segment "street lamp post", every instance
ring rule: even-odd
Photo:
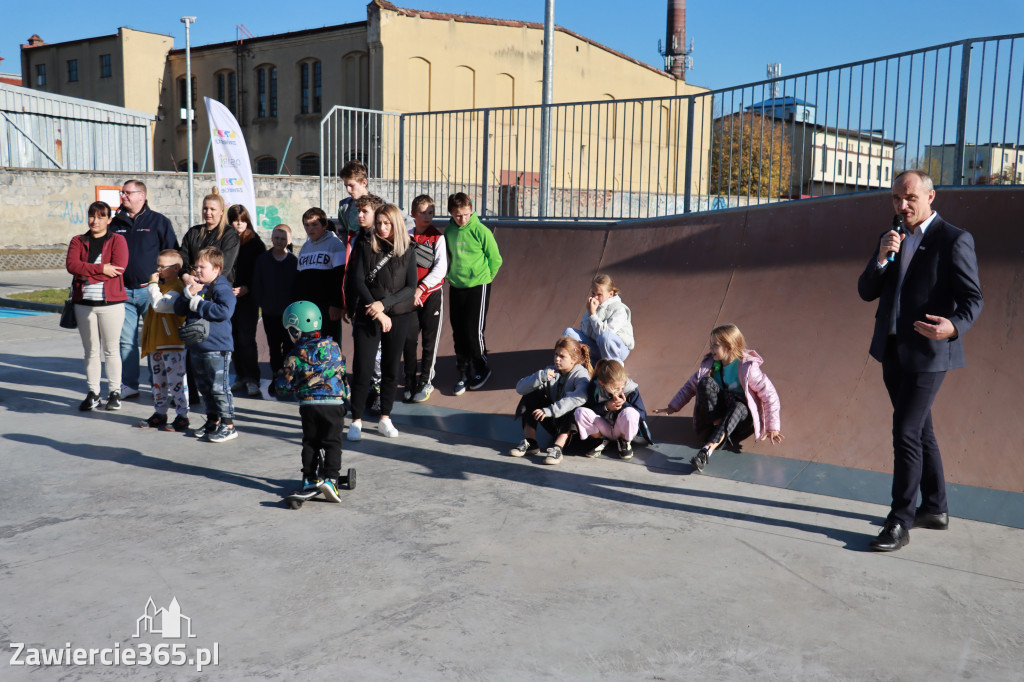
[[[193,140],[193,112],[190,53],[190,24],[196,22],[196,16],[183,16],[180,21],[185,24],[186,34],[186,118],[188,152],[187,156],[188,170],[188,189],[187,193],[188,209],[188,226],[194,225],[194,210],[193,191],[194,181]]]
[[[539,196],[539,217],[547,217],[551,191],[551,107],[553,99],[554,18],[554,0],[546,0],[545,7],[545,18],[543,64],[543,83],[541,121],[540,179]]]

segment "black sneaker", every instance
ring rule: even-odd
[[[166,426],[168,421],[166,414],[155,413],[143,421],[137,422],[136,427],[145,429],[148,428],[160,429]]]
[[[109,394],[105,409],[109,411],[120,410],[122,405],[121,400],[121,395],[119,391],[111,391]]]
[[[584,456],[588,458],[595,458],[599,457],[608,444],[608,440],[604,438],[599,438],[597,444],[591,449],[586,452]]]
[[[492,376],[492,373],[488,368],[484,373],[475,375],[469,382],[468,389],[474,391],[482,388]]]
[[[618,444],[619,458],[623,460],[630,460],[633,456],[633,452],[631,442],[624,438],[618,438]]]
[[[189,430],[189,435],[198,439],[203,439],[209,434],[217,430],[217,429],[220,424],[219,419],[212,419],[208,417],[206,423],[201,427]]]
[[[539,453],[540,451],[539,447],[536,441],[524,438],[518,445],[509,450],[509,454],[513,457],[522,457],[526,455],[534,455]]]
[[[695,456],[691,459],[691,463],[698,472],[702,472],[708,463],[711,454],[708,448],[706,446],[701,448]]]
[[[90,391],[79,406],[79,411],[91,411],[100,407],[102,402],[96,394]]]
[[[558,465],[562,460],[563,454],[562,447],[555,445],[553,445],[546,450],[543,462],[546,465]]]
[[[188,431],[190,426],[189,419],[179,414],[170,424],[165,423],[162,427],[162,431],[184,432]]]
[[[460,376],[459,380],[457,382],[454,387],[453,392],[454,396],[460,396],[466,392],[468,383],[468,378],[464,376]]]

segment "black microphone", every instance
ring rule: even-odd
[[[904,235],[904,217],[900,214],[896,214],[893,219],[892,229],[896,231],[900,235]],[[896,251],[889,251],[887,255],[887,261],[890,263],[894,262]]]

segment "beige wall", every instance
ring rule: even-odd
[[[120,70],[124,92],[122,106],[152,114],[157,113],[163,81],[164,67],[168,54],[173,47],[174,39],[169,36],[121,28],[119,32],[120,52],[123,56]]]
[[[523,26],[510,26],[409,16],[371,3],[369,7],[369,35],[380,35],[381,50],[379,72],[383,82],[383,97],[378,106],[386,111],[409,112],[540,104],[543,67],[543,29]],[[689,85],[651,67],[643,65],[561,30],[555,32],[555,62],[554,102],[569,102],[666,96],[704,92],[704,88]]]
[[[298,173],[298,157],[308,154],[319,154],[320,120],[336,104],[363,107],[369,106],[365,24],[354,24],[335,30],[305,32],[301,35],[246,42],[242,69],[237,75],[239,92],[236,115],[242,125],[250,155],[254,163],[261,157],[271,156],[280,163],[290,136],[292,140],[286,158],[287,172]],[[218,98],[217,73],[239,72],[234,43],[192,49],[191,66],[196,85],[194,144],[196,163],[200,165],[209,140],[209,127],[203,97]],[[168,56],[166,82],[161,95],[161,109],[165,116],[157,125],[155,140],[155,166],[159,169],[172,169],[171,156],[179,164],[187,158],[187,129],[180,117],[179,89],[178,80],[185,77],[185,54],[175,53]],[[300,113],[300,64],[320,61],[322,72],[322,103],[320,112]],[[257,69],[271,66],[277,68],[277,115],[257,118]],[[213,169],[208,161],[207,170]]]
[[[22,50],[23,77],[29,76],[24,85],[41,91],[106,103],[156,115],[165,59],[173,44],[173,37],[120,27],[118,34],[70,42],[39,46]],[[43,87],[36,84],[36,68],[37,64],[47,64],[47,83]],[[111,58],[111,76],[101,77],[100,56],[108,53]],[[78,60],[78,81],[68,81],[68,64],[69,60]]]

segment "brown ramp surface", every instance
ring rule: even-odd
[[[891,408],[881,380],[880,365],[867,354],[876,304],[860,301],[855,283],[892,215],[887,192],[869,193],[601,227],[502,224],[494,230],[505,262],[493,286],[486,334],[494,376],[483,390],[453,398],[454,371],[449,326],[445,324],[431,405],[495,414],[511,414],[517,399],[513,387],[517,379],[549,363],[552,345],[562,329],[579,323],[591,277],[599,271],[613,276],[632,312],[637,346],[627,364],[650,409],[665,405],[706,354],[708,333],[716,324],[737,323],[750,345],[765,358],[764,369],[781,393],[784,445],[745,442],[750,452],[882,472],[891,471]],[[1017,414],[1021,401],[1012,388],[1021,385],[1024,344],[1015,327],[1024,280],[1024,190],[980,188],[940,189],[934,206],[947,220],[972,232],[976,241],[986,308],[965,339],[968,367],[948,373],[933,410],[949,482],[1016,492],[1024,492],[1024,460],[1017,455]],[[650,419],[657,440],[695,446],[688,407],[676,416]]]

